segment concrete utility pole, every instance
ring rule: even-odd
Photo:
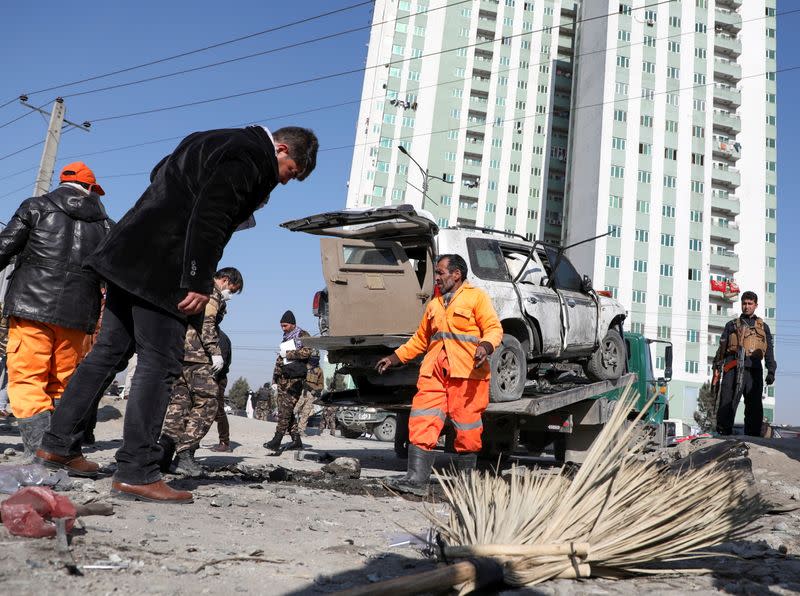
[[[49,126],[46,135],[44,147],[36,180],[33,191],[33,196],[39,196],[49,192],[55,167],[56,158],[64,122],[88,133],[91,123],[87,122],[77,124],[65,119],[66,109],[63,98],[59,97],[54,101],[52,112],[49,113],[39,108],[27,104],[28,97],[23,95],[20,99],[21,104],[28,108],[50,116]]]

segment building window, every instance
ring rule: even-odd
[[[636,208],[637,212],[644,213],[650,213],[650,201],[640,199],[636,201]]]
[[[659,307],[672,308],[672,294],[659,294]]]
[[[609,198],[609,207],[614,208],[621,208],[622,206],[622,197],[615,195],[610,195]]]
[[[636,259],[635,261],[634,259],[634,271],[637,272],[643,273],[647,273],[647,266],[648,264],[646,260],[640,260]]]
[[[691,281],[701,281],[701,273],[702,273],[700,269],[693,268],[689,268],[688,271],[688,280]]]
[[[649,143],[639,143],[639,154],[644,155],[651,155],[652,153],[652,145]]]
[[[638,173],[638,180],[640,183],[649,184],[651,183],[651,172],[643,170],[639,170]]]
[[[694,312],[699,312],[701,304],[699,299],[695,298],[689,298],[687,301],[687,310]]]
[[[694,165],[700,165],[700,166],[704,165],[704,154],[698,153],[692,153],[691,158],[691,163]]]
[[[659,325],[657,328],[657,339],[670,339],[671,335],[671,330],[670,326],[664,325]]]
[[[611,168],[611,177],[616,178],[624,178],[624,166],[612,165]]]
[[[632,292],[632,303],[638,303],[642,304],[646,303],[646,291],[642,290],[638,290],[634,289]]]
[[[674,235],[663,233],[662,232],[660,240],[661,245],[667,247],[674,247]]]
[[[606,255],[606,267],[616,269],[618,269],[620,265],[620,257],[613,255]]]
[[[676,188],[677,182],[677,177],[670,175],[664,175],[663,180],[663,186],[666,188]]]
[[[699,340],[699,335],[700,335],[698,330],[688,329],[687,332],[687,342],[692,343],[697,343]]]
[[[687,360],[685,363],[685,372],[693,374],[697,374],[699,370],[699,361],[691,361]]]
[[[668,218],[674,218],[675,216],[675,207],[671,205],[665,204],[663,205],[662,206],[662,216]]]
[[[645,229],[635,229],[635,240],[638,242],[647,243],[649,240],[649,231]]]
[[[666,132],[677,132],[678,130],[678,122],[673,120],[666,120],[665,123],[665,128]]]
[[[689,250],[692,251],[698,252],[702,251],[702,240],[693,238],[689,238]]]
[[[690,213],[690,220],[691,222],[700,223],[703,221],[703,212],[698,210],[691,210]]]
[[[669,264],[661,264],[660,267],[660,276],[667,277],[672,277],[673,275],[673,265]]]
[[[620,122],[626,122],[627,120],[627,113],[625,110],[617,109],[615,110],[614,111],[614,120]]]
[[[608,227],[608,232],[610,237],[615,238],[619,238],[621,235],[621,227],[617,225],[613,224],[609,224]]]
[[[691,180],[691,191],[696,193],[701,194],[704,192],[704,183],[700,181],[695,180]]]
[[[665,147],[664,154],[665,159],[676,160],[677,160],[677,149],[672,148],[668,147]]]
[[[649,115],[641,115],[640,118],[640,125],[645,127],[649,127],[652,128],[653,126],[653,117]]]
[[[626,139],[618,137],[612,137],[612,149],[625,150],[626,146]]]

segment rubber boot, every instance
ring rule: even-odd
[[[291,435],[292,442],[283,450],[302,450],[304,448],[300,433]]]
[[[408,451],[408,466],[406,475],[399,479],[389,479],[386,483],[390,488],[398,492],[414,494],[420,496],[426,496],[428,492],[428,487],[431,471],[436,455],[434,451],[428,451],[410,443]]]
[[[177,454],[176,459],[176,466],[175,470],[177,474],[179,474],[190,477],[199,477],[203,476],[204,472],[201,466],[196,461],[192,450],[188,449]]]
[[[273,438],[269,441],[262,445],[267,449],[276,450],[280,447],[283,437],[283,433],[276,433]]]
[[[462,452],[460,453],[453,454],[452,462],[456,473],[470,474],[477,466],[477,452]]]
[[[30,462],[34,460],[35,453],[41,444],[44,433],[50,428],[51,412],[46,410],[31,417],[17,419],[19,431],[22,439],[24,451],[24,460]]]
[[[165,474],[170,472],[170,468],[174,457],[176,448],[174,440],[169,436],[162,434],[159,440],[159,444],[162,448],[163,451],[161,460],[159,465],[161,473]]]

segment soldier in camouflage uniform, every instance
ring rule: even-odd
[[[194,459],[194,452],[216,418],[219,387],[216,376],[224,367],[224,360],[219,343],[219,325],[226,313],[226,302],[232,294],[240,292],[243,286],[242,274],[235,268],[223,268],[215,274],[213,292],[206,306],[200,330],[191,323],[187,329],[184,347],[183,369],[173,388],[172,397],[165,416],[160,442],[164,452],[161,464],[162,473],[168,471],[174,453],[176,460],[175,472],[196,477],[204,472]]]
[[[335,436],[336,422],[336,407],[332,406],[325,406],[321,414],[320,433],[321,435],[327,428],[329,431],[331,436]],[[328,389],[335,392],[344,390],[345,388],[344,376],[335,372],[333,377],[330,381]]]
[[[265,383],[261,388],[257,390],[255,398],[254,417],[255,419],[265,421],[269,420],[270,415],[276,407],[276,403],[275,396],[270,383]]]
[[[314,411],[314,403],[321,395],[324,384],[324,378],[322,370],[319,365],[319,356],[315,349],[309,359],[307,374],[303,393],[297,403],[295,410],[295,415],[298,421],[298,428],[301,435],[306,435],[306,428],[310,417]]]
[[[284,434],[288,432],[292,440],[286,449],[302,449],[303,446],[294,412],[297,402],[303,391],[308,370],[308,362],[312,354],[311,348],[302,346],[302,337],[309,337],[308,333],[297,326],[294,314],[290,311],[285,312],[280,322],[283,333],[283,342],[294,340],[296,349],[287,351],[284,359],[279,353],[275,366],[273,377],[273,382],[278,388],[278,422],[274,438],[264,444],[265,448],[275,450],[279,449]]]

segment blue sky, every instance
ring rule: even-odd
[[[187,134],[198,130],[258,123],[274,128],[291,124],[313,127],[322,142],[317,169],[307,181],[277,188],[268,206],[259,212],[257,228],[236,234],[226,250],[221,265],[239,267],[245,277],[245,292],[232,301],[223,327],[232,338],[235,351],[231,377],[244,376],[255,386],[271,378],[281,313],[291,307],[300,325],[315,333],[317,320],[310,314],[313,293],[322,286],[318,241],[309,236],[292,234],[277,227],[281,221],[315,212],[340,208],[344,204],[363,75],[356,73],[207,104],[132,117],[102,120],[111,117],[245,92],[365,67],[371,8],[368,4],[332,16],[130,72],[37,94],[32,92],[192,50],[359,3],[358,0],[271,2],[248,0],[225,5],[204,0],[189,3],[140,1],[135,3],[82,2],[79,12],[54,2],[14,3],[6,8],[0,27],[0,54],[6,56],[0,103],[27,92],[33,105],[50,104],[57,94],[65,97],[68,120],[94,122],[89,134],[74,129],[62,136],[58,166],[80,158],[93,168],[107,193],[104,202],[111,216],[117,220],[130,208],[147,185],[149,170]],[[793,166],[799,152],[795,139],[800,138],[800,116],[786,107],[800,103],[800,70],[778,75],[779,171],[778,270],[779,294],[777,339],[778,379],[777,421],[800,423],[800,402],[791,388],[800,375],[800,365],[793,363],[800,354],[800,310],[795,299],[800,287],[790,255],[799,247],[788,226],[800,216],[800,207],[790,199],[800,191],[800,169]],[[38,146],[7,158],[2,157],[44,139],[47,122],[36,113],[0,129],[0,221],[6,221],[31,191],[42,148]],[[196,72],[116,89],[69,97],[73,94],[239,57],[362,27],[359,31]],[[778,18],[779,69],[800,64],[800,41],[783,33],[798,25],[799,14]],[[0,110],[0,125],[29,111],[14,102]],[[795,8],[795,2],[779,1],[778,11]]]

